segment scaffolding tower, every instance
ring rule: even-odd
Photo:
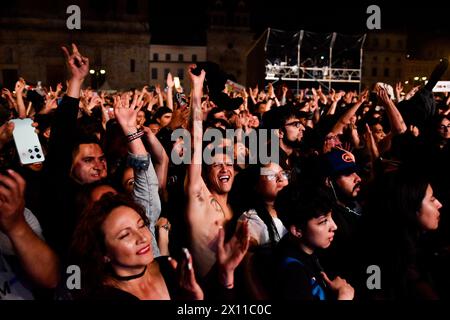
[[[298,93],[301,82],[319,82],[327,91],[331,90],[333,83],[351,83],[358,84],[359,92],[361,88],[363,47],[366,35],[345,35],[337,33],[318,33],[301,30],[297,32],[292,32],[268,28],[259,40],[265,39],[264,49],[265,55],[265,80],[273,82],[279,81],[296,82]]]

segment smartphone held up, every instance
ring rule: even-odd
[[[39,162],[43,162],[45,160],[44,155],[38,136],[35,131],[35,129],[32,125],[33,121],[28,118],[24,119],[15,119],[11,120],[14,124],[13,136],[18,154],[22,165],[30,164]]]

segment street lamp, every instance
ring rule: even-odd
[[[99,69],[90,69],[89,72],[91,75],[91,85],[93,89],[97,89],[105,82],[106,78],[106,71],[107,70],[98,68]]]

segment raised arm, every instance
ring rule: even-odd
[[[128,162],[133,168],[134,176],[133,196],[136,202],[143,206],[150,221],[150,230],[153,234],[152,241],[152,249],[155,257],[159,256],[159,249],[156,242],[155,231],[155,224],[159,217],[161,210],[161,204],[158,191],[159,187],[158,180],[150,157],[140,137],[144,134],[137,130],[136,118],[142,98],[144,93],[138,94],[136,90],[130,106],[128,100],[123,100],[119,97],[115,96],[114,107],[114,113],[117,120],[127,138],[129,153],[130,151]]]
[[[191,162],[188,166],[187,175],[187,182],[186,186],[188,195],[198,195],[201,193],[202,183],[201,168],[202,170],[202,138],[203,134],[202,119],[201,100],[204,80],[206,72],[203,69],[198,77],[191,72],[195,67],[195,65],[191,65],[188,71],[192,86],[191,95],[192,95],[191,104],[191,114],[190,118],[191,126],[191,130],[193,138],[193,153]]]
[[[75,44],[72,44],[72,53],[71,55],[66,47],[62,47],[66,57],[66,62],[71,75],[68,86],[67,92],[67,96],[78,99],[80,98],[80,92],[82,84],[89,71],[89,58],[82,56]]]
[[[158,99],[158,103],[159,107],[165,106],[164,105],[163,98],[161,88],[159,84],[158,83],[155,87],[155,92],[157,95]]]
[[[337,105],[341,98],[342,98],[342,94],[340,93],[336,93],[334,89],[331,89],[330,97],[332,102],[332,103],[330,107],[327,112],[327,115],[334,115],[336,110]]]
[[[8,103],[9,108],[12,109],[17,109],[17,104],[16,100],[12,95],[12,94],[7,88],[3,88],[2,91],[2,97],[6,99]]]
[[[351,119],[355,114],[359,108],[367,99],[368,95],[368,91],[366,89],[360,96],[357,102],[344,113],[340,118],[331,131],[335,134],[341,134],[345,126],[349,124]]]
[[[173,110],[173,91],[174,83],[173,78],[170,72],[169,72],[167,76],[166,82],[167,86],[167,107]]]
[[[402,95],[401,94],[403,91],[403,87],[401,82],[397,82],[399,83],[396,83],[395,88],[396,99],[397,103],[401,102],[403,99]]]
[[[75,44],[72,44],[72,53],[70,54],[67,48],[62,47],[66,57],[66,62],[70,77],[68,84],[67,94],[63,98],[56,111],[54,120],[52,126],[52,133],[50,137],[47,167],[54,173],[54,177],[58,179],[69,174],[69,169],[71,164],[72,150],[76,136],[77,119],[79,110],[79,104],[80,92],[82,84],[89,71],[89,61],[87,57],[82,56]]]
[[[167,181],[167,176],[169,164],[169,159],[164,148],[153,132],[147,127],[142,128],[146,134],[146,137],[149,144],[149,149],[159,183],[159,190],[165,190]]]
[[[25,181],[19,174],[9,169],[7,175],[0,174],[0,231],[6,234],[11,243],[23,269],[27,277],[37,285],[44,288],[55,288],[59,279],[59,262],[57,256],[51,249],[33,230],[27,222],[25,216],[25,202],[24,197],[25,185]]]
[[[386,109],[386,111],[391,126],[391,130],[392,134],[400,134],[406,131],[407,127],[404,121],[402,116],[392,100],[390,98],[386,90],[381,87],[378,92],[379,97]]]
[[[282,106],[286,105],[287,101],[287,100],[286,96],[289,89],[287,89],[289,88],[283,85],[282,88],[282,97],[280,103],[281,107]]]
[[[25,82],[21,77],[16,83],[15,87],[17,106],[17,110],[19,118],[22,119],[26,118],[27,114],[25,104],[23,98],[23,91],[25,87]]]

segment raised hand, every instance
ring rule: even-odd
[[[0,150],[2,149],[4,145],[11,141],[13,137],[14,123],[12,122],[6,122],[1,126],[0,127]]]
[[[182,261],[179,263],[171,257],[170,262],[173,268],[177,271],[178,275],[178,279],[180,288],[188,295],[188,298],[195,300],[203,300],[204,296],[203,290],[201,288],[196,279],[192,261],[192,257],[188,249],[183,248],[183,254]]]
[[[413,97],[418,90],[419,90],[420,86],[416,86],[412,88],[405,96],[405,100],[408,100]]]
[[[114,113],[115,117],[122,128],[125,134],[128,134],[136,132],[137,123],[136,120],[139,109],[136,107],[138,96],[135,92],[131,106],[128,99],[123,99],[122,97],[116,96],[114,98]],[[129,95],[124,95],[127,97]]]
[[[25,206],[24,193],[26,184],[24,179],[17,173],[12,170],[7,170],[7,175],[0,174],[0,231],[3,231],[7,235],[16,231],[21,227],[27,224],[24,217],[24,210]]]
[[[78,50],[77,46],[74,44],[72,44],[72,53],[69,53],[69,50],[63,46],[62,49],[66,57],[66,62],[69,70],[73,78],[82,81],[88,75],[89,69],[89,59],[83,56]]]
[[[378,91],[377,90],[377,94],[380,100],[383,104],[384,106],[388,106],[390,102],[391,104],[391,99],[388,94],[386,89],[380,87]]]
[[[200,71],[202,72],[198,76],[193,74],[192,71],[193,70],[197,67],[195,64],[193,64],[189,66],[188,71],[189,77],[190,79],[194,89],[202,89],[205,78],[206,72],[203,70]]]
[[[368,91],[367,89],[363,91],[358,98],[358,103],[363,103],[367,101],[368,101]]]
[[[177,108],[177,109],[173,111],[172,117],[170,122],[168,126],[173,130],[174,130],[181,127],[186,127],[188,122],[190,112],[188,108]]]
[[[159,95],[161,94],[161,88],[159,84],[156,84],[155,89],[156,94]]]
[[[46,99],[44,107],[40,113],[48,113],[50,110],[55,109],[57,108],[57,104],[56,102],[57,98],[55,97],[48,96]]]
[[[169,72],[167,75],[166,83],[169,88],[173,88],[174,86],[174,81],[171,73]]]
[[[239,224],[233,237],[224,245],[225,233],[222,227],[219,230],[217,256],[217,262],[219,266],[219,275],[221,283],[228,288],[232,288],[234,285],[234,271],[242,261],[248,249],[250,243],[249,239],[248,220],[245,220]]]
[[[271,98],[275,97],[274,90],[272,83],[269,83],[268,86],[268,94],[269,98]]]
[[[24,91],[26,85],[24,80],[22,78],[18,80],[15,85],[15,91],[17,96],[21,95],[23,93],[23,89]]]
[[[12,99],[12,95],[10,91],[8,91],[10,90],[6,88],[2,88],[2,97],[6,99]]]
[[[399,97],[400,97],[402,90],[403,92],[403,87],[401,82],[397,82],[395,86],[396,96]]]

